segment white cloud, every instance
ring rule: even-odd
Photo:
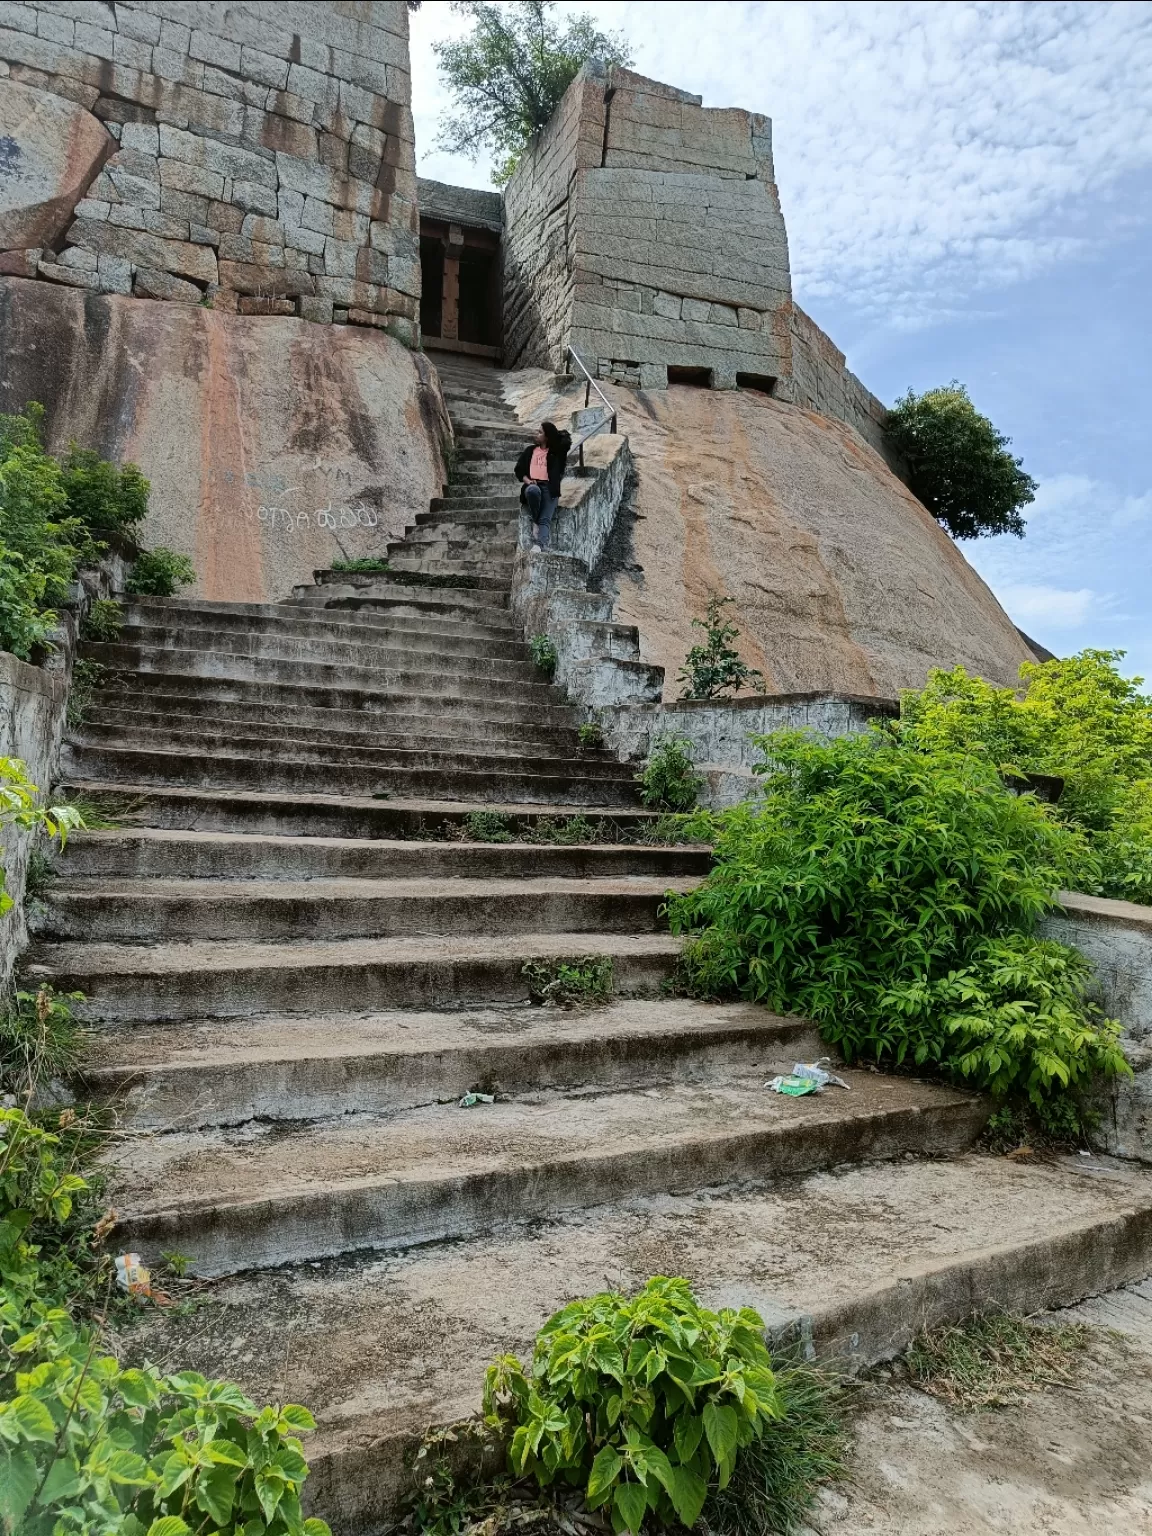
[[[1076,627],[1084,623],[1093,608],[1095,594],[1089,587],[1073,591],[1045,585],[1002,583],[997,588],[997,595],[1002,605],[1016,623],[1027,629],[1029,625],[1041,625],[1051,628],[1063,628]]]
[[[574,5],[631,37],[641,71],[700,93],[709,106],[745,106],[773,117],[777,168],[799,296],[848,298],[859,314],[883,316],[890,325],[917,325],[956,311],[977,289],[1002,287],[1072,255],[1093,250],[1134,213],[1116,193],[1123,178],[1152,165],[1152,5],[1145,0],[1036,0],[1027,4],[988,0],[822,0],[719,4],[660,0],[656,3]],[[412,17],[417,142],[422,174],[487,186],[487,167],[432,153],[435,120],[444,103],[430,49],[431,39],[460,31],[465,24],[443,3],[432,1]]]

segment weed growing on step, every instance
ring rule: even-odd
[[[1045,1102],[1038,1106],[1020,1102],[1001,1105],[990,1117],[978,1142],[983,1149],[994,1154],[1027,1157],[1038,1151],[1074,1151],[1083,1149],[1101,1119],[1099,1113],[1079,1101],[1061,1098]]]
[[[836,1380],[817,1368],[797,1363],[774,1366],[775,1385],[783,1414],[767,1424],[760,1438],[743,1448],[727,1488],[710,1490],[701,1518],[701,1528],[711,1536],[762,1536],[768,1532],[789,1536],[803,1527],[818,1487],[845,1477],[848,1435],[841,1421],[842,1389]]]
[[[554,961],[528,961],[520,973],[529,983],[529,999],[536,1005],[552,1004],[564,1008],[603,1006],[611,996],[614,983],[614,967],[611,957],[588,956],[578,959]]]
[[[77,825],[87,830],[117,830],[124,820],[143,807],[147,802],[145,796],[134,796],[114,792],[92,795],[82,792],[72,792],[69,797],[67,807],[79,818]]]
[[[905,1361],[912,1384],[964,1412],[1019,1404],[1031,1393],[1053,1387],[1074,1387],[1080,1358],[1092,1331],[1083,1325],[1046,1323],[1012,1314],[990,1314],[922,1333],[908,1350]]]
[[[351,559],[337,559],[332,561],[330,569],[337,572],[368,573],[384,573],[389,572],[391,568],[389,562],[385,559],[370,557]]]
[[[740,631],[734,624],[726,621],[722,609],[735,601],[712,591],[708,596],[705,619],[692,619],[692,626],[704,630],[706,637],[705,643],[690,648],[677,680],[685,685],[680,698],[688,700],[705,700],[720,696],[727,692],[734,694],[746,687],[764,688],[765,680],[761,673],[745,664],[731,642],[739,637]]]
[[[687,812],[695,806],[698,793],[705,781],[695,772],[692,743],[684,738],[669,736],[654,743],[643,769],[635,777],[643,803],[650,808],[674,812]]]
[[[73,665],[66,710],[67,725],[74,728],[82,724],[97,692],[106,685],[109,670],[101,663],[86,659],[77,659]]]
[[[125,591],[133,595],[159,597],[172,597],[182,587],[192,584],[196,578],[194,565],[188,556],[164,547],[158,547],[149,551],[142,551],[136,558],[125,584]]]
[[[38,802],[38,787],[30,781],[21,760],[0,756],[0,837],[10,828],[31,832],[42,831],[65,846],[69,833],[84,824],[78,811],[72,806],[44,806]],[[4,868],[0,863],[0,916],[13,907],[13,899],[6,890]],[[0,844],[0,858],[4,847]]]
[[[1083,852],[1082,840],[1032,797],[1011,794],[994,766],[973,756],[930,755],[875,731],[828,742],[797,731],[759,738],[763,796],[716,817],[715,868],[701,887],[668,901],[672,931],[692,934],[683,962],[697,995],[741,995],[780,1012],[805,1014],[846,1057],[938,1071],[956,1082],[1037,1108],[1086,1097],[1095,1079],[1129,1072],[1118,1043],[1119,1027],[1090,1002],[1091,965],[1075,949],[1034,935],[1037,921],[1057,906],[1055,893],[1070,882]]]
[[[29,851],[26,868],[24,893],[26,902],[31,903],[42,902],[58,875],[52,859],[43,849],[35,847]]]
[[[577,732],[578,740],[581,750],[599,750],[604,746],[603,730],[598,722],[587,722],[580,725]]]
[[[476,842],[501,843],[508,843],[515,840],[508,817],[502,813],[485,811],[470,812],[465,821],[464,827],[466,837]]]
[[[18,990],[12,994],[0,1015],[0,1092],[21,1100],[26,1099],[36,1085],[69,1078],[78,1070],[89,1032],[75,1019],[71,1004],[85,1000],[83,993],[58,994],[51,986],[44,985],[35,991]]]
[[[587,1507],[606,1511],[616,1532],[697,1523],[711,1488],[726,1489],[744,1453],[786,1412],[765,1345],[763,1320],[751,1309],[711,1311],[700,1305],[685,1280],[655,1277],[632,1299],[610,1292],[571,1303],[548,1320],[538,1334],[529,1370],[511,1355],[498,1359],[487,1372],[483,1404],[487,1422],[509,1434],[509,1464],[514,1475],[533,1475],[542,1487],[559,1482],[584,1486]]]
[[[559,659],[556,647],[551,638],[544,634],[538,634],[531,637],[529,644],[532,660],[535,666],[544,673],[550,682],[554,677]]]
[[[81,626],[81,638],[88,641],[105,642],[115,642],[120,638],[124,622],[123,608],[120,602],[114,599],[97,599],[92,604]]]

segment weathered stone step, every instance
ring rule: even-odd
[[[415,523],[406,532],[406,536],[419,530],[433,528],[463,530],[469,533],[476,532],[478,536],[490,536],[517,529],[519,515],[517,506],[516,512],[505,517],[488,512],[474,512],[464,511],[419,513],[415,515]]]
[[[408,651],[415,649],[443,654],[484,655],[519,659],[528,652],[524,643],[507,634],[494,635],[484,626],[435,611],[408,616],[339,609],[316,609],[295,605],[251,605],[173,608],[167,611],[127,608],[122,638],[135,642],[158,633],[193,636],[201,633],[208,638],[227,633],[255,636],[288,637],[304,646],[333,641],[343,645],[393,646]]]
[[[512,724],[520,722],[548,727],[572,728],[573,712],[554,691],[517,689],[514,694],[488,693],[478,689],[456,695],[429,695],[417,686],[363,688],[274,681],[256,674],[245,677],[185,674],[160,670],[118,671],[111,682],[93,696],[96,703],[114,705],[119,697],[140,696],[260,703],[285,709],[312,708],[360,714],[366,718],[412,716]],[[340,675],[347,678],[347,668]]]
[[[531,755],[583,756],[574,727],[497,722],[446,712],[442,718],[430,719],[428,714],[405,714],[393,709],[376,710],[294,707],[288,716],[281,704],[263,704],[257,696],[239,701],[165,693],[159,690],[133,692],[113,687],[93,695],[96,701],[86,708],[83,726],[113,724],[158,728],[179,723],[181,729],[200,729],[203,720],[207,729],[258,726],[265,737],[298,737],[304,730],[310,740],[337,745],[363,743],[419,749],[525,752]]]
[[[344,673],[394,673],[412,670],[428,671],[429,692],[437,691],[432,677],[448,672],[462,683],[495,679],[515,684],[540,682],[526,645],[506,642],[462,641],[454,645],[435,636],[384,636],[377,640],[372,629],[363,625],[363,634],[353,633],[359,626],[349,625],[347,639],[339,633],[341,626],[333,625],[333,635],[303,636],[273,628],[263,631],[134,625],[124,628],[120,642],[85,644],[84,654],[112,669],[133,668],[140,656],[201,655],[212,665],[220,658],[240,658],[260,664],[297,665],[310,668],[339,666]]]
[[[59,991],[83,991],[88,1001],[76,1007],[86,1017],[111,1021],[241,1017],[269,1012],[352,1012],[388,1008],[453,1008],[529,1000],[530,986],[522,971],[527,962],[595,955],[613,959],[616,991],[623,995],[653,995],[673,969],[680,942],[667,935],[524,934],[500,938],[356,939],[302,943],[187,942],[149,946],[96,943],[35,946],[24,972],[32,984],[47,981]]]
[[[434,658],[418,653],[391,653],[392,665],[376,664],[370,656],[359,664],[309,660],[306,653],[297,657],[276,656],[263,651],[251,655],[239,649],[208,650],[191,644],[184,648],[120,644],[86,644],[83,655],[99,662],[114,673],[143,674],[166,678],[199,678],[216,682],[249,682],[260,686],[285,685],[313,690],[325,689],[334,694],[349,691],[417,695],[434,707],[439,699],[452,697],[480,702],[487,698],[506,699],[510,696],[530,709],[537,704],[560,706],[561,696],[528,664],[478,658],[473,669],[433,668]]]
[[[905,1153],[957,1154],[969,1146],[988,1116],[989,1102],[933,1085],[846,1071],[850,1092],[792,1100],[768,1093],[760,1083],[673,1084],[661,1090],[573,1094],[545,1091],[463,1113],[455,1105],[422,1107],[388,1116],[350,1115],[300,1126],[289,1136],[256,1126],[151,1136],[119,1149],[108,1192],[121,1216],[121,1240],[149,1255],[172,1247],[191,1256],[193,1272],[208,1276],[377,1248],[397,1248],[489,1231],[497,1222],[554,1214],[624,1197],[674,1193],[741,1178],[771,1179],[854,1160]]]
[[[61,786],[65,794],[82,796],[110,806],[110,818],[122,826],[202,833],[243,833],[270,837],[323,838],[421,838],[447,827],[459,834],[478,808],[475,804],[449,799],[395,797],[388,802],[354,795],[281,793],[257,789],[199,789],[71,776]],[[529,825],[577,814],[596,821],[601,819],[624,835],[645,831],[660,819],[658,814],[637,807],[573,806],[496,802],[483,807]],[[439,843],[429,845],[431,857]]]
[[[422,608],[431,607],[477,610],[477,617],[488,623],[512,622],[508,614],[509,592],[503,589],[476,587],[463,588],[434,586],[406,581],[395,574],[317,570],[314,574],[317,585],[325,589],[339,588],[345,593],[379,596],[393,602],[416,603]],[[294,587],[296,594],[312,593],[313,587]]]
[[[506,1351],[528,1360],[536,1332],[550,1315],[573,1298],[613,1288],[632,1294],[656,1272],[685,1276],[706,1305],[757,1308],[774,1335],[805,1342],[837,1372],[849,1373],[901,1353],[921,1329],[962,1322],[980,1307],[1031,1314],[1140,1280],[1152,1267],[1152,1172],[1129,1165],[1100,1168],[1098,1159],[1056,1159],[1033,1164],[968,1154],[950,1161],[902,1160],[810,1173],[763,1188],[730,1188],[636,1199],[415,1250],[246,1274],[213,1287],[213,1306],[184,1317],[153,1316],[138,1347],[145,1353],[169,1352],[189,1368],[237,1380],[256,1401],[307,1401],[320,1425],[308,1443],[307,1512],[326,1516],[339,1531],[374,1530],[395,1520],[397,1499],[426,1474],[413,1456],[429,1425],[449,1425],[478,1412],[486,1367]]]
[[[593,844],[563,845],[517,843],[490,844],[248,834],[137,828],[74,832],[56,866],[68,877],[181,877],[185,879],[274,880],[456,878],[516,880],[562,878],[589,880],[652,877],[668,884],[708,873],[711,852],[703,847]]]
[[[171,700],[171,709],[163,709],[163,695],[124,696],[114,691],[99,696],[110,703],[87,708],[82,726],[72,729],[72,741],[117,740],[120,734],[136,731],[209,733],[234,741],[256,737],[265,741],[306,741],[312,745],[366,747],[413,752],[459,752],[576,758],[578,753],[576,732],[569,730],[494,727],[484,722],[449,720],[445,729],[425,716],[374,716],[331,710],[302,710],[287,723],[283,711],[254,704],[234,705],[208,700]]]
[[[618,762],[601,753],[566,756],[559,751],[549,753],[509,750],[498,740],[485,743],[433,741],[432,747],[418,748],[400,738],[396,745],[363,736],[334,744],[322,741],[297,726],[295,734],[284,735],[255,726],[215,728],[207,721],[175,717],[151,727],[137,722],[112,724],[88,723],[74,729],[69,739],[73,749],[106,748],[148,752],[173,750],[183,747],[193,751],[254,759],[327,765],[337,760],[341,766],[402,768],[425,772],[516,772],[633,782],[633,776]]]
[[[260,880],[98,877],[55,881],[34,915],[35,933],[43,942],[145,942],[244,938],[249,941],[405,937],[503,936],[524,931],[603,934],[654,933],[667,929],[662,914],[668,892],[668,881],[646,876],[587,879],[560,877],[506,878],[447,877],[335,878]],[[684,890],[698,883],[694,877],[678,877],[676,887]]]
[[[366,584],[362,589],[330,585],[305,589],[311,595],[292,598],[291,603],[302,610],[317,609],[338,617],[344,613],[361,615],[429,617],[453,622],[468,630],[495,638],[522,639],[522,629],[505,610],[497,607],[469,607],[455,601],[453,590],[407,589],[393,585],[376,589]],[[417,591],[429,592],[428,598],[414,599],[404,593]],[[481,596],[496,597],[500,594],[486,593]],[[476,594],[464,593],[467,598]]]
[[[756,1081],[821,1054],[818,1039],[806,1020],[781,1018],[751,1005],[717,1006],[667,999],[619,1001],[606,1008],[571,1011],[522,1005],[455,1012],[394,1011],[358,1016],[331,1014],[315,1018],[277,1017],[235,1022],[201,1021],[105,1030],[100,1036],[98,1066],[85,1073],[84,1091],[115,1100],[120,1123],[145,1130],[237,1125],[254,1119],[298,1122],[355,1113],[381,1114],[459,1098],[478,1083],[498,1084],[502,1095],[550,1088],[659,1086],[671,1082],[702,1082],[720,1072]]]
[[[510,568],[517,546],[510,527],[490,535],[476,534],[470,530],[461,531],[452,524],[417,529],[402,541],[388,545],[390,560],[404,562],[396,567],[403,568],[413,556],[423,569],[438,569],[442,566],[451,568],[489,571]]]
[[[194,756],[188,750],[80,744],[66,746],[61,767],[66,776],[201,788],[255,788],[304,793],[395,794],[409,797],[458,798],[483,803],[513,799],[548,805],[630,805],[636,802],[636,787],[630,775],[616,779],[606,775],[594,776],[577,763],[577,772],[566,772],[564,763],[556,765],[559,771],[534,773],[515,765],[484,770],[443,769],[348,763],[342,753],[333,760],[291,760],[272,748],[231,753],[220,750],[210,756]]]
[[[391,559],[392,568],[399,576],[414,575],[471,580],[477,590],[486,590],[507,595],[511,592],[512,561],[480,561],[473,562],[437,560],[414,553],[407,557],[396,556]]]
[[[429,507],[431,513],[457,510],[464,512],[492,511],[513,514],[518,513],[520,503],[518,494],[514,487],[504,494],[475,495],[455,494],[431,499]]]

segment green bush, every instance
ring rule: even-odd
[[[192,561],[188,556],[164,547],[158,547],[152,550],[140,552],[125,583],[125,591],[134,595],[160,597],[172,597],[180,588],[195,582],[195,571]]]
[[[538,1005],[551,1004],[565,1008],[601,1006],[611,997],[614,979],[614,965],[610,956],[589,956],[584,958],[549,962],[529,961],[523,965],[521,975],[530,982],[530,1001]]]
[[[1087,966],[1074,950],[1032,936],[1037,919],[1057,906],[1055,892],[1075,880],[1090,858],[1083,836],[1059,823],[1031,796],[1010,793],[993,765],[977,757],[917,751],[880,730],[828,742],[795,731],[759,738],[764,796],[717,818],[716,867],[701,887],[669,901],[673,930],[695,935],[683,954],[689,988],[703,995],[744,995],[781,1012],[805,1013],[846,1057],[932,1067],[972,1087],[1025,1097],[1038,1106],[1084,1086],[1093,1075],[1125,1072],[1117,1028],[1086,1001]]]
[[[602,726],[597,722],[586,722],[579,725],[577,733],[580,750],[597,750],[602,748],[604,743]]]
[[[529,643],[533,663],[545,674],[550,682],[554,676],[559,658],[555,643],[545,633],[532,636]]]
[[[96,536],[131,534],[147,515],[150,489],[150,483],[133,462],[117,465],[101,459],[98,454],[72,443],[61,468],[68,515],[79,520],[88,531]]]
[[[1022,468],[1022,461],[1008,453],[1009,440],[975,409],[964,386],[955,381],[918,396],[910,389],[887,414],[884,429],[889,442],[908,465],[910,489],[956,540],[1008,532],[1023,537],[1024,523],[1020,509],[1034,500],[1036,483]]]
[[[706,642],[689,650],[677,679],[685,685],[680,698],[695,700],[709,699],[730,691],[734,694],[744,687],[764,687],[765,679],[761,673],[745,664],[731,642],[739,637],[740,630],[733,624],[725,620],[721,609],[735,601],[730,597],[721,597],[715,592],[709,594],[705,620],[693,619],[691,626],[705,630]]]
[[[309,1471],[296,1435],[315,1426],[309,1412],[294,1405],[259,1410],[237,1387],[189,1372],[166,1375],[149,1365],[125,1370],[103,1347],[99,1329],[76,1321],[51,1295],[39,1259],[42,1235],[66,1224],[87,1183],[60,1157],[61,1139],[37,1126],[20,1110],[0,1108],[0,1529],[11,1536],[172,1536],[214,1531],[221,1536],[328,1536],[325,1523],[301,1518],[300,1488]]]
[[[85,1000],[83,993],[57,994],[51,986],[42,986],[35,992],[16,990],[0,1011],[0,1092],[24,1097],[40,1081],[68,1077],[77,1069],[87,1032],[74,1018],[71,1003]]]
[[[331,563],[330,569],[337,572],[364,573],[382,573],[390,571],[390,562],[386,559],[375,557],[335,559]]]
[[[497,843],[508,843],[515,840],[515,835],[512,830],[507,816],[503,813],[486,811],[469,812],[464,821],[464,833],[468,839],[480,842]]]
[[[692,744],[689,740],[672,736],[660,739],[653,745],[643,770],[634,777],[640,789],[640,797],[646,807],[673,812],[686,812],[695,806],[698,793],[705,780],[695,773]]]
[[[0,837],[9,827],[24,830],[42,829],[52,838],[58,838],[63,848],[70,831],[84,825],[80,812],[70,806],[43,807],[37,803],[38,787],[29,780],[22,760],[0,756]],[[11,909],[13,901],[6,891],[3,865],[0,863],[0,916]],[[4,847],[0,845],[0,858]]]
[[[82,624],[81,635],[83,639],[99,642],[114,642],[120,638],[124,622],[123,606],[114,599],[97,599],[92,604]]]
[[[639,1533],[647,1520],[656,1529],[675,1522],[691,1528],[701,1514],[710,1486],[725,1488],[744,1448],[759,1439],[783,1410],[764,1339],[764,1322],[752,1309],[710,1311],[699,1304],[685,1280],[655,1277],[631,1300],[613,1292],[574,1302],[555,1314],[539,1332],[528,1372],[510,1355],[497,1360],[487,1373],[483,1408],[490,1423],[512,1429],[509,1457],[513,1472],[534,1474],[541,1486],[560,1481],[584,1487],[589,1508],[607,1508],[614,1531]]]
[[[1094,860],[1081,868],[1077,890],[1136,901],[1152,899],[1152,698],[1140,692],[1141,678],[1124,679],[1117,668],[1124,652],[1088,649],[1070,658],[1022,666],[1020,693],[968,676],[963,668],[933,671],[924,690],[902,695],[900,720],[893,730],[903,742],[927,753],[978,755],[1006,774],[1047,774],[1065,781],[1056,812],[1062,822],[1085,833]]]
[[[76,727],[83,723],[96,693],[104,686],[109,670],[104,664],[85,658],[79,658],[73,664],[66,709],[67,724],[71,727]]]

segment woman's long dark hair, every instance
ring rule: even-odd
[[[541,429],[545,438],[547,450],[551,452],[560,451],[567,452],[571,445],[571,438],[569,433],[562,431],[551,421],[545,421],[541,422]]]

